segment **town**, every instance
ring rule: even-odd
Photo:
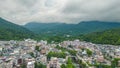
[[[48,42],[43,40],[39,41],[37,41],[30,39],[26,39],[22,41],[9,40],[11,41],[0,41],[0,68],[111,68],[120,67],[120,46],[110,45],[94,44],[90,42],[81,41],[76,39],[76,40],[71,41],[67,40],[59,43],[54,42],[48,43]]]

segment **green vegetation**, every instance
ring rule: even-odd
[[[118,29],[112,29],[101,32],[96,32],[92,33],[82,36],[80,36],[81,39],[86,41],[95,43],[100,44],[107,44],[120,45],[120,28],[116,28]]]
[[[48,25],[49,24],[34,23],[25,25],[26,28],[23,27],[12,23],[1,18],[0,19],[0,40],[22,40],[26,38],[31,38],[37,40],[47,40],[50,44],[52,41],[57,42],[61,42],[65,40],[71,40],[78,39],[86,41],[95,43],[100,44],[107,44],[120,45],[120,28],[117,27],[120,27],[120,24],[118,23],[108,22],[110,23],[95,21],[89,21],[89,24],[88,22],[84,22],[77,24],[64,24],[56,23],[52,23]],[[38,32],[38,34],[34,34],[33,32]],[[67,35],[70,35],[68,38]],[[31,30],[28,30],[29,28]],[[115,28],[117,29],[112,29]],[[79,35],[82,34],[84,35]],[[27,27],[28,29],[26,29]],[[89,27],[86,27],[87,26]],[[110,30],[107,30],[108,29]]]
[[[119,45],[120,43],[120,29],[114,29],[112,28],[119,28],[120,26],[120,24],[118,23],[112,22],[108,22],[92,21],[85,21],[87,22],[82,22],[78,24],[72,24],[56,23],[30,23],[29,23],[24,26],[35,33],[37,33],[39,36],[34,39],[41,40],[39,39],[47,40],[49,42],[53,41],[56,42],[60,42],[66,40],[71,40],[78,39],[90,42],[101,44],[110,44]],[[70,35],[70,37],[67,37],[67,35]],[[113,30],[107,30],[109,29],[113,29]],[[104,31],[105,30],[107,31]]]
[[[40,39],[43,39],[49,41],[47,42],[51,42],[51,40],[52,38],[52,41],[59,42],[66,40],[71,40],[78,39],[82,41],[93,42],[91,43],[102,44],[109,44],[116,45],[120,45],[120,28],[115,28],[117,29],[111,29],[100,32],[95,32],[83,35],[81,35],[77,36],[79,35],[73,36],[68,37],[59,35],[55,36],[50,35],[52,36],[40,36]]]
[[[83,61],[79,59],[78,62],[78,64],[82,67],[86,68],[87,67],[86,64],[82,62]]]
[[[35,46],[35,50],[40,51],[40,47],[39,46]]]
[[[75,68],[74,64],[72,63],[72,59],[70,58],[68,58],[66,65],[64,64],[61,65],[61,68]]]
[[[71,36],[69,37],[58,35],[55,36],[47,34],[43,34],[45,35],[38,35],[33,39],[38,40],[47,40],[49,44],[50,43],[54,41],[54,43],[58,43],[62,42],[66,40],[73,40],[77,38],[79,36]]]
[[[89,64],[89,66],[93,66],[97,68],[113,68],[110,65],[106,65],[101,63],[100,64]],[[113,67],[114,68],[114,67]]]
[[[68,51],[71,55],[76,56],[77,51],[73,50],[68,50]]]
[[[33,52],[28,53],[33,57],[35,57]]]
[[[118,63],[118,62],[120,59],[120,58],[114,58],[114,60],[112,62],[111,67],[117,67]]]
[[[62,63],[61,68],[66,68],[66,66],[67,65],[63,64]]]
[[[92,51],[88,49],[86,49],[86,51],[89,57],[90,56],[92,55]]]
[[[117,27],[120,27],[120,24],[118,23],[108,22],[110,23],[96,21],[92,21],[84,22],[77,24],[63,24],[57,23],[45,24],[33,23],[25,25],[26,28],[23,27],[12,23],[1,18],[0,19],[0,40],[22,40],[26,38],[31,38],[37,40],[47,40],[49,42],[53,42],[51,41],[57,42],[61,42],[65,40],[71,40],[78,39],[86,41],[95,43],[100,44],[107,44],[120,45],[120,28]],[[34,34],[33,32],[38,32],[38,34]],[[81,34],[87,34],[85,35],[79,35]],[[67,37],[67,35],[70,35],[70,37]],[[116,28],[117,29],[112,29],[112,28]],[[28,30],[29,28],[31,30]],[[27,27],[28,29],[26,29]],[[108,29],[110,30],[107,30]],[[103,31],[104,30],[106,31]],[[92,33],[93,32],[95,33]]]
[[[33,68],[46,68],[46,65],[44,65],[41,63],[39,63],[35,62],[35,67]]]
[[[100,65],[94,65],[95,67],[100,68],[113,68],[111,66],[102,64],[98,64]]]
[[[67,68],[75,68],[75,67],[72,62],[72,59],[70,58],[68,58],[67,65],[66,64]]]
[[[29,30],[23,27],[12,23],[5,20],[1,18],[0,19],[0,40],[22,40],[26,38],[34,38],[35,36],[35,34]]]
[[[120,23],[114,22],[108,22],[94,21],[85,21],[81,22],[77,24],[72,24],[58,23],[59,22],[53,23],[43,23],[37,22],[39,23],[35,22],[31,22],[26,24],[25,27],[34,32],[35,33],[42,35],[46,35],[46,34],[50,36],[61,36],[66,35],[70,35],[74,36],[72,35],[76,36],[77,35],[90,33],[98,31],[102,31],[108,29],[120,27]]]
[[[47,58],[50,59],[51,57],[64,58],[66,57],[66,53],[64,52],[54,52],[50,51],[47,55]]]
[[[60,50],[65,52],[66,50],[67,52],[67,48],[61,47],[57,45],[58,46],[54,47]]]

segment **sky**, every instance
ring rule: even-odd
[[[82,21],[98,20],[101,21],[111,21],[120,22],[120,0],[0,0],[0,17],[1,17],[7,20],[20,25],[25,24],[29,22],[48,22],[54,22],[71,23],[78,23]]]

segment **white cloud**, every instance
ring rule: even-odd
[[[120,0],[0,0],[0,17],[2,17],[8,20],[16,23],[17,24],[24,24],[28,22],[34,21],[47,22],[61,22],[72,23],[76,23],[85,20],[93,20],[110,21],[119,21],[120,23],[120,13],[119,15],[120,9]]]

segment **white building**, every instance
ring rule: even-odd
[[[34,64],[36,62],[32,61],[27,63],[27,68],[34,68],[35,67]]]

